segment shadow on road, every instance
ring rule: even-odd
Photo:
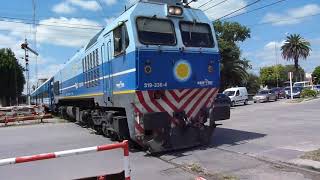
[[[246,141],[259,138],[266,136],[266,134],[244,131],[232,129],[222,128],[216,128],[216,129],[208,145],[198,146],[191,148],[162,153],[157,154],[157,156],[166,155],[170,155],[175,157],[173,159],[189,155],[188,151],[189,152],[196,150],[204,150],[212,148],[216,148],[219,146],[223,145],[227,145],[232,146],[246,143]]]
[[[211,141],[209,146],[213,147],[227,144],[228,145],[236,145],[243,141],[255,139],[264,137],[267,134],[264,134],[252,132],[238,130],[225,128],[216,128],[216,129],[211,139]]]

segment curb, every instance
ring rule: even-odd
[[[302,159],[298,158],[300,159],[294,159],[289,161],[289,163],[300,167],[311,169],[318,171],[320,171],[320,163],[319,161],[315,161],[307,159]]]

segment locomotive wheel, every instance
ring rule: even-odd
[[[103,134],[102,130],[102,126],[96,125],[94,126],[94,130],[96,130],[96,133],[100,135]]]

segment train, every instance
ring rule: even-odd
[[[216,121],[230,119],[230,106],[215,106],[214,102],[220,86],[220,57],[217,40],[212,22],[202,10],[190,7],[187,2],[178,0],[140,0],[128,8],[112,22],[107,25],[99,32],[65,64],[65,66],[31,93],[32,102],[38,104],[45,104],[47,109],[58,114],[63,117],[94,128],[98,132],[114,140],[130,139],[140,146],[153,153],[190,147],[202,144],[208,143],[215,129],[219,125]]]

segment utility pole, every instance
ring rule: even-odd
[[[27,104],[30,105],[30,89],[29,85],[30,87],[29,81],[30,77],[29,66],[29,51],[35,55],[38,56],[38,53],[29,47],[28,48],[28,43],[26,38],[25,41],[25,42],[21,44],[21,48],[25,51],[25,57],[24,57],[26,65],[26,75],[27,79],[26,83],[27,89]]]
[[[36,32],[37,34],[36,18],[36,0],[32,0],[33,10],[33,34],[34,48],[36,52],[37,50],[37,39]],[[38,87],[38,60],[36,55],[35,60],[35,71],[36,83],[36,87]]]

